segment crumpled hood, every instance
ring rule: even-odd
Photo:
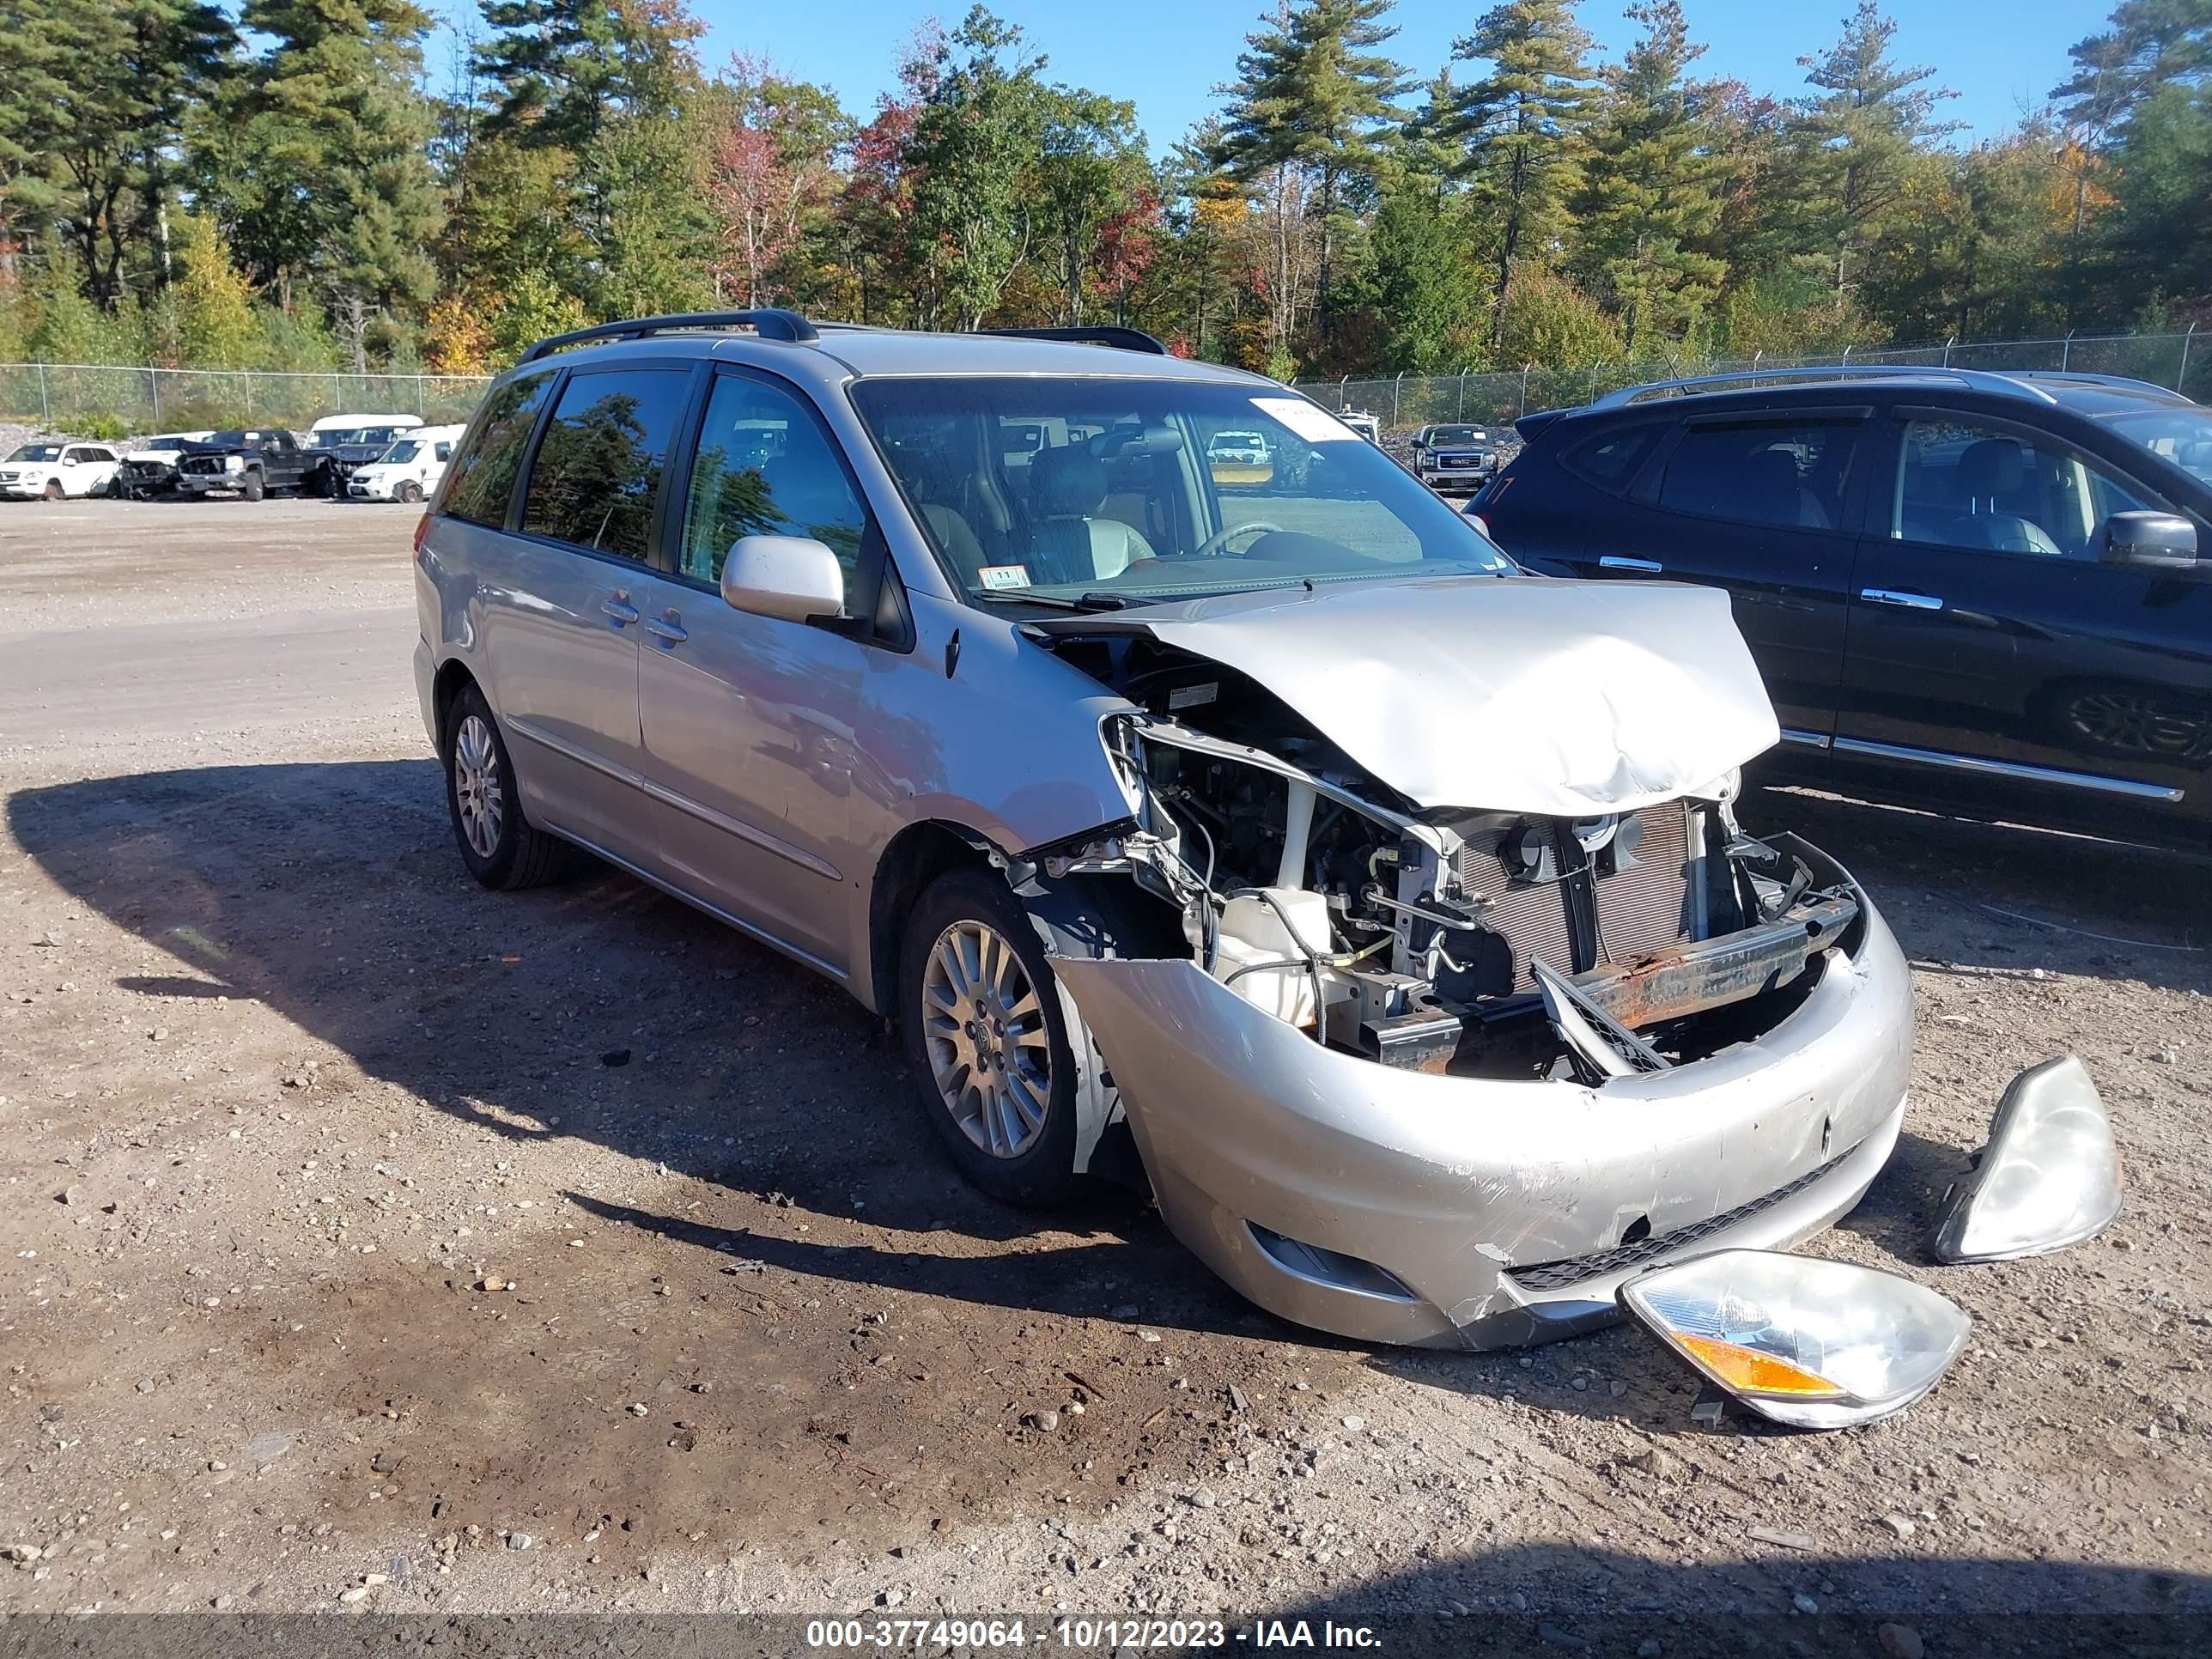
[[[1141,634],[1243,672],[1273,691],[1378,779],[1425,807],[1476,808],[1567,817],[1635,810],[1710,785],[1779,740],[1775,714],[1723,591],[1671,583],[1444,576],[1258,592],[1036,623],[1047,635]]]

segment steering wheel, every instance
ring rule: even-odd
[[[1255,532],[1281,533],[1284,527],[1270,521],[1251,520],[1225,528],[1209,537],[1194,549],[1191,556],[1218,556],[1223,553],[1228,542],[1238,536]]]

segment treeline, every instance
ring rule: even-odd
[[[1425,82],[1392,56],[1391,0],[1286,0],[1249,37],[1218,112],[1155,161],[1127,101],[1056,82],[1018,28],[978,6],[949,33],[926,27],[901,55],[896,91],[865,112],[742,55],[710,74],[684,0],[482,0],[448,85],[427,83],[423,48],[435,20],[409,0],[246,0],[237,19],[205,0],[0,0],[0,360],[479,373],[542,335],[605,317],[775,302],[825,316],[927,327],[1115,320],[1282,377],[1833,349],[1853,343],[2179,325],[2212,313],[2212,0],[2120,0],[2106,28],[2070,47],[2071,75],[2009,132],[1962,144],[1935,71],[1896,60],[1893,22],[1864,0],[1788,95],[1698,75],[1701,48],[1678,0],[1631,5],[1637,39],[1618,63],[1601,63],[1573,0],[1512,0],[1480,14]]]

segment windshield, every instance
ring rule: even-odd
[[[419,441],[404,440],[395,443],[380,458],[379,464],[398,465],[411,462],[422,453],[422,446]]]
[[[21,445],[7,458],[11,462],[49,462],[58,460],[62,453],[63,446],[56,444],[33,444]]]
[[[336,428],[315,432],[310,435],[310,447],[317,448],[333,448],[342,447],[385,446],[391,443],[400,428],[391,427],[367,427],[354,428]]]
[[[149,453],[171,453],[181,452],[188,441],[178,437],[162,436],[147,440],[138,446],[140,452]]]
[[[1429,441],[1431,447],[1468,444],[1483,441],[1485,434],[1483,429],[1469,426],[1437,427],[1431,434]]]
[[[2106,416],[2106,421],[2115,431],[2185,471],[2203,483],[2212,485],[2212,413],[2202,408],[2174,408]]]
[[[1206,382],[968,378],[863,380],[852,397],[907,498],[953,575],[976,601],[1127,604],[1359,577],[1510,571],[1512,563],[1460,515],[1396,464],[1305,399],[1278,388]],[[1216,448],[1265,452],[1263,459],[1224,459]]]

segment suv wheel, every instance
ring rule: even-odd
[[[523,816],[513,765],[495,720],[480,692],[472,684],[460,693],[447,717],[443,752],[450,812],[457,844],[470,872],[486,888],[514,891],[556,878],[564,862],[565,843],[530,824]]]
[[[1045,1206],[1064,1201],[1074,1186],[1077,1073],[1059,988],[1032,919],[995,872],[963,868],[943,875],[923,893],[909,918],[902,946],[898,1011],[907,1057],[922,1112],[966,1179],[994,1198],[1024,1206]]]
[[[398,499],[404,503],[410,505],[418,504],[423,500],[423,492],[420,484],[412,480],[405,480],[400,484],[398,490]]]
[[[49,501],[58,502],[64,499],[65,490],[59,479],[49,479],[43,491],[44,498]]]
[[[258,470],[248,469],[244,475],[241,487],[244,499],[249,501],[258,501],[264,498],[264,484],[262,474]]]

